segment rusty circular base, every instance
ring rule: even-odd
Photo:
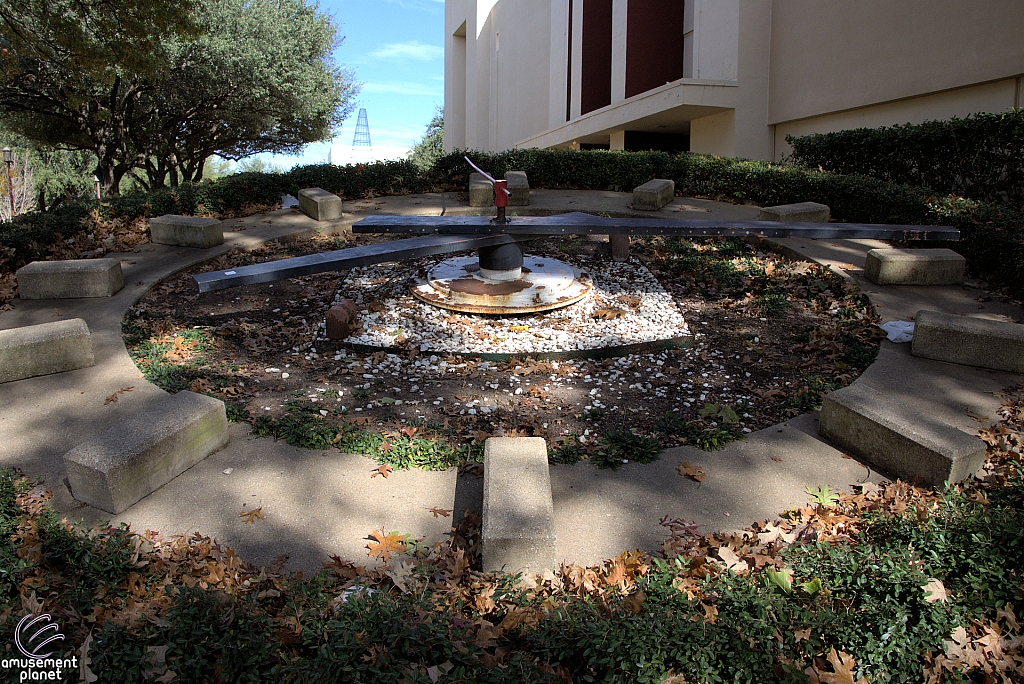
[[[558,260],[524,255],[521,278],[511,280],[497,280],[481,277],[478,257],[468,256],[444,260],[429,270],[426,279],[416,279],[411,286],[411,294],[418,299],[432,305],[451,310],[468,313],[509,315],[547,311],[567,306],[579,301],[589,293],[592,286],[589,276]]]

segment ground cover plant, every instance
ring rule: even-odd
[[[227,401],[231,418],[252,423],[256,433],[302,447],[363,453],[393,467],[446,468],[479,458],[482,441],[493,435],[542,436],[552,445],[552,462],[571,463],[587,457],[598,467],[617,469],[626,462],[651,462],[662,448],[685,444],[713,450],[754,431],[819,407],[823,393],[847,385],[874,361],[881,335],[868,301],[837,274],[812,264],[791,261],[738,240],[651,239],[636,245],[635,252],[669,292],[696,334],[691,347],[605,359],[550,361],[516,357],[500,362],[425,352],[411,346],[375,351],[354,351],[319,338],[321,324],[343,276],[329,273],[205,294],[197,293],[189,271],[159,285],[130,311],[123,326],[129,352],[147,378],[169,392],[191,389]],[[220,269],[329,249],[374,238],[315,238],[224,255],[196,270]],[[608,259],[607,245],[569,237],[559,244],[531,246],[536,253],[580,260],[593,269]],[[366,312],[388,304],[370,298]],[[471,325],[490,325],[482,316]],[[617,306],[631,306],[628,295]]]
[[[685,520],[663,519],[667,537],[660,554],[629,551],[592,568],[570,565],[537,575],[513,576],[479,572],[479,520],[467,516],[446,539],[428,548],[402,532],[368,531],[366,560],[332,559],[314,576],[286,575],[275,565],[257,569],[202,534],[163,539],[155,531],[139,534],[124,527],[87,530],[68,524],[48,508],[49,491],[11,470],[0,471],[0,620],[6,638],[24,613],[50,612],[66,635],[65,655],[77,654],[81,668],[66,681],[113,682],[351,681],[356,682],[809,682],[1014,682],[1024,675],[1024,640],[1016,614],[1024,594],[1022,545],[1024,385],[1005,392],[998,423],[980,431],[990,448],[979,478],[941,492],[904,483],[868,484],[846,493],[809,488],[807,504],[742,529],[706,535]]]

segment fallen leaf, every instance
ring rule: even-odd
[[[685,461],[677,467],[680,474],[688,477],[700,483],[706,476],[706,472],[701,467],[692,465],[687,461]]]
[[[79,659],[79,668],[80,680],[89,684],[97,681],[98,676],[93,673],[90,668],[91,660],[89,656],[89,651],[92,641],[92,632],[90,631],[83,641],[82,645],[78,651]]]
[[[385,570],[385,574],[391,579],[396,587],[403,593],[408,594],[415,590],[417,583],[412,575],[416,565],[410,561],[399,563],[395,566],[389,567]]]
[[[116,393],[121,394],[133,391],[134,387],[135,386],[129,386],[127,387],[122,388]]]
[[[623,607],[632,615],[636,615],[640,613],[642,609],[642,605],[647,597],[645,593],[642,590],[638,589],[623,600]]]
[[[105,406],[111,403],[115,403],[118,401],[117,394],[118,393],[114,393],[114,394],[107,396],[105,402]]]
[[[393,468],[388,464],[383,464],[371,470],[372,474],[371,479],[379,475],[384,477],[386,479],[388,478],[389,474],[393,472]]]
[[[731,548],[727,546],[723,546],[717,550],[719,558],[726,564],[727,568],[738,574],[744,573],[749,571],[749,565],[740,559]]]
[[[842,652],[837,653],[834,647],[831,648],[827,659],[834,669],[834,673],[818,672],[818,677],[822,684],[868,684],[868,680],[864,678],[854,681],[853,670],[856,664],[855,660],[852,655]]]
[[[436,506],[429,509],[428,510],[433,513],[435,518],[440,517],[449,517],[452,511],[448,509],[444,509]]]
[[[258,519],[265,519],[265,516],[261,513],[262,507],[258,507],[249,511],[244,511],[238,515],[243,518],[243,523],[254,523]]]
[[[947,601],[948,599],[946,590],[941,580],[933,578],[930,578],[927,584],[923,588],[926,601],[930,603]]]
[[[405,536],[397,532],[386,534],[382,531],[375,531],[370,534],[368,538],[373,539],[365,546],[369,549],[368,556],[380,558],[386,563],[392,555],[403,553],[406,547],[405,540]]]

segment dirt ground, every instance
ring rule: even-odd
[[[631,249],[669,291],[694,334],[688,347],[608,359],[541,361],[524,357],[498,363],[466,357],[422,354],[414,348],[359,352],[316,338],[343,274],[327,273],[199,295],[190,277],[194,272],[216,270],[362,244],[380,238],[351,236],[272,244],[249,253],[229,253],[192,272],[183,273],[156,288],[129,313],[124,328],[129,351],[150,379],[170,391],[193,389],[228,401],[233,418],[269,424],[292,414],[337,426],[358,425],[387,435],[417,425],[431,428],[454,447],[477,443],[492,435],[533,435],[548,438],[555,459],[576,460],[608,447],[609,433],[628,433],[670,446],[685,443],[710,448],[820,406],[820,395],[849,383],[874,360],[881,335],[867,301],[838,276],[813,264],[791,261],[738,241],[659,239],[636,241]],[[563,238],[536,248],[548,253],[592,259],[608,257],[609,245],[582,238]]]

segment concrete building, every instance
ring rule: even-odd
[[[941,119],[981,112],[998,112],[1024,105],[1024,2],[1020,0],[633,0],[446,0],[445,77],[445,147],[496,151],[513,148],[687,149],[691,151],[769,160],[778,159],[790,151],[784,136]]]

